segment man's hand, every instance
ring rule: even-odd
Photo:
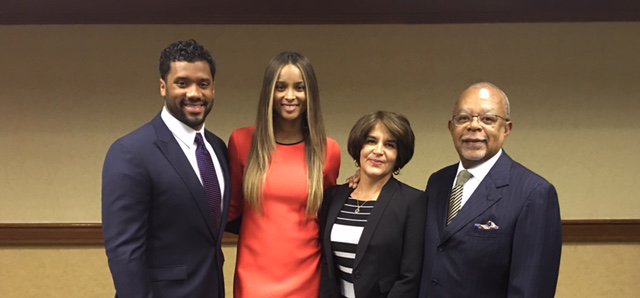
[[[359,178],[360,171],[357,169],[353,175],[347,178],[345,182],[347,182],[349,187],[353,189],[357,188],[359,181],[360,176]]]

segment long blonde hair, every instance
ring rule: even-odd
[[[312,215],[316,214],[321,204],[323,196],[323,172],[326,149],[326,135],[320,107],[318,85],[314,70],[309,60],[301,54],[294,52],[282,52],[274,57],[270,62],[265,71],[257,111],[256,126],[251,147],[247,169],[244,176],[243,191],[245,202],[255,210],[261,212],[263,184],[270,165],[272,153],[276,147],[273,120],[273,95],[276,82],[283,67],[290,64],[300,68],[306,87],[307,109],[303,115],[304,119],[302,126],[305,145],[308,177],[308,193],[306,213]]]

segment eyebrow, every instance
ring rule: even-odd
[[[375,139],[377,140],[378,138],[372,135],[367,135],[366,139]],[[397,141],[396,139],[392,138],[389,139],[385,141],[388,142],[392,142],[396,143]]]
[[[276,84],[280,83],[284,83],[286,84],[287,82],[282,80],[278,80],[277,79]],[[306,82],[302,81],[296,81],[298,82],[294,82],[294,84],[303,84]]]
[[[176,76],[174,79],[174,81],[180,80],[199,81],[205,80],[208,81],[213,81],[213,79],[208,77],[204,77],[198,78],[193,79],[187,76]]]

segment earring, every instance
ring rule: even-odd
[[[393,174],[397,176],[398,175],[400,174],[400,169],[397,169],[393,171]]]
[[[356,168],[359,168],[361,166],[359,165],[357,160],[354,160],[354,164]]]

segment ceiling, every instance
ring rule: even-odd
[[[305,0],[283,0],[277,1],[257,0],[90,0],[2,0],[0,7],[0,24],[9,25],[32,24],[421,24],[444,23],[493,23],[516,22],[587,22],[610,21],[640,21],[640,1],[636,0]]]

